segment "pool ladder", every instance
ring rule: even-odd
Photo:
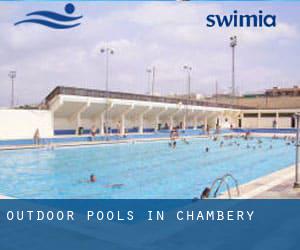
[[[233,177],[234,176],[228,173],[220,177],[215,179],[211,186],[210,190],[213,191],[215,187],[217,187],[214,192],[213,195],[214,198],[216,198],[223,184],[227,185],[226,186],[227,191],[229,199],[233,198],[232,197],[229,184],[228,183],[227,179],[229,178],[233,180],[235,184],[235,188],[237,193],[237,196],[241,196],[240,195],[239,185],[237,179]]]

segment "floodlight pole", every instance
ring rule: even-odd
[[[188,97],[187,95],[188,99],[186,100],[190,100],[191,96],[191,75],[192,67],[187,65],[186,64],[183,68],[187,73],[187,91]]]
[[[109,109],[108,108],[109,91],[109,56],[114,54],[115,53],[113,49],[108,47],[107,47],[100,49],[100,52],[105,54],[105,64],[106,69],[105,76],[105,81],[106,99],[107,105],[106,109]],[[108,111],[106,110],[105,115],[106,129],[106,133],[108,133]]]
[[[186,126],[186,121],[188,113],[188,105],[190,105],[191,99],[191,75],[192,67],[187,65],[184,65],[183,68],[187,73],[187,90],[188,94],[187,92],[186,106],[185,123],[185,128]]]
[[[151,79],[152,69],[151,68],[147,68],[146,73],[147,71],[148,85],[148,89],[147,94],[150,95],[152,91],[151,83]]]
[[[16,77],[16,71],[10,71],[8,75],[11,79],[11,107],[14,107],[15,103],[14,96],[15,98],[14,85],[14,80]]]
[[[235,48],[237,45],[237,38],[236,36],[232,36],[231,38],[230,36],[230,46],[232,49],[232,97],[234,98],[236,94],[235,87],[236,89],[235,84]]]
[[[109,88],[109,82],[108,84],[109,78],[109,55],[113,55],[114,54],[114,50],[112,48],[106,47],[100,50],[101,53],[105,53],[106,58],[105,58],[106,60],[105,61],[106,65],[105,84],[106,91],[108,92]]]
[[[296,151],[295,168],[295,179],[294,188],[300,188],[299,173],[299,158],[300,144],[299,140],[300,128],[300,113],[296,113],[294,116],[294,117],[296,120],[297,129],[296,136]]]
[[[152,97],[154,94],[154,87],[155,83],[156,69],[154,66],[152,69],[152,88],[151,93],[152,91]]]
[[[217,104],[218,101],[218,81],[216,81],[215,84],[215,100]]]

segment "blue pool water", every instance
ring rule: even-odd
[[[203,188],[211,185],[214,179],[226,173],[231,173],[237,178],[240,184],[247,182],[293,164],[295,149],[293,145],[288,146],[284,140],[279,139],[275,140],[264,138],[261,149],[258,146],[256,138],[248,141],[241,139],[224,140],[224,147],[220,147],[220,141],[215,141],[208,139],[191,139],[189,146],[179,140],[175,149],[170,148],[167,141],[128,144],[106,145],[83,147],[57,148],[53,150],[42,149],[34,150],[4,151],[0,152],[0,194],[21,198],[192,198],[199,195]],[[89,178],[91,172],[97,176],[97,183],[84,182]],[[120,188],[111,188],[110,184],[125,184]],[[205,147],[209,147],[209,152],[205,153]],[[240,143],[239,148],[233,141]],[[248,143],[251,148],[246,148]],[[273,145],[271,150],[269,145]]]

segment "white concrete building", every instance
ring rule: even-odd
[[[197,100],[186,100],[174,98],[115,92],[111,92],[65,87],[57,87],[47,96],[45,101],[47,109],[41,110],[0,109],[0,140],[17,139],[32,139],[35,132],[38,128],[42,138],[50,138],[56,136],[80,134],[79,133],[81,127],[85,134],[89,134],[92,127],[97,128],[97,134],[118,133],[122,134],[127,133],[144,133],[177,127],[184,129],[202,129],[208,128],[215,129],[217,126],[224,129],[232,127],[235,128],[261,128],[268,129],[272,128],[287,129],[295,127],[295,121],[293,116],[296,112],[300,112],[300,109],[252,109],[231,105],[213,104]]]
[[[107,93],[103,91],[93,90],[58,87],[45,99],[53,116],[54,126],[54,130],[60,133],[64,131],[77,131],[81,127],[88,129],[92,127],[98,128],[100,134],[105,134],[105,128],[119,129],[121,134],[132,131],[133,132],[143,133],[146,131],[154,131],[165,127],[166,124],[168,128],[175,127],[195,129],[201,126],[215,128],[218,123],[221,128],[233,126],[237,126],[237,120],[240,110],[232,108],[228,105],[224,107],[220,105],[216,106],[209,106],[205,103],[200,101],[191,101],[172,98],[112,92]]]

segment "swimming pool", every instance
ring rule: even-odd
[[[0,193],[9,196],[20,198],[192,198],[199,195],[203,188],[211,185],[214,179],[226,173],[231,173],[237,178],[240,184],[247,182],[293,164],[294,160],[294,145],[289,145],[282,139],[261,138],[262,142],[260,149],[256,139],[248,140],[240,139],[224,140],[224,146],[220,148],[220,140],[216,141],[202,138],[189,140],[189,145],[179,140],[175,149],[169,147],[167,141],[92,146],[49,149],[6,151],[0,151]],[[97,178],[97,183],[87,183],[86,181],[93,172]],[[125,184],[119,188],[111,188],[110,184]],[[209,147],[209,153],[205,152],[205,147]]]

